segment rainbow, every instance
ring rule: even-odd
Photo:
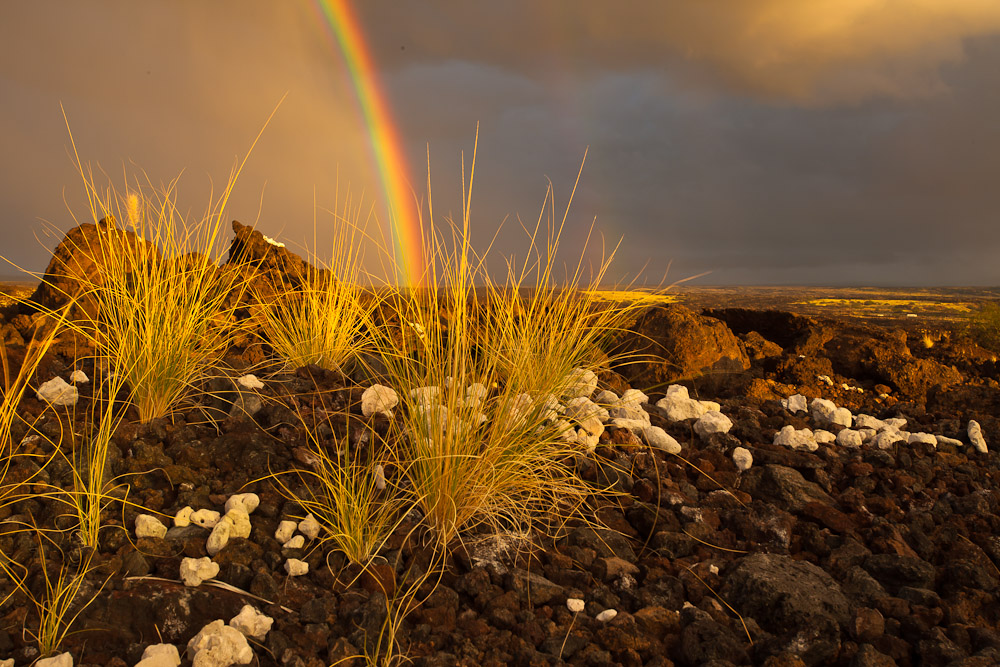
[[[313,0],[313,4],[331,41],[335,41],[348,68],[368,131],[374,158],[377,164],[393,231],[397,261],[402,260],[403,277],[410,286],[422,286],[425,273],[423,243],[418,205],[413,192],[408,163],[384,92],[380,85],[372,55],[365,41],[362,27],[348,0]]]

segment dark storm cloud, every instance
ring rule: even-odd
[[[1000,96],[994,78],[1000,64],[1000,5],[976,0],[815,0],[717,0],[611,3],[596,0],[484,3],[417,1],[356,3],[411,160],[414,191],[424,197],[426,153],[429,144],[436,216],[461,213],[461,151],[470,162],[476,123],[481,129],[473,199],[473,237],[481,250],[507,217],[494,254],[524,256],[525,238],[516,218],[533,228],[550,178],[560,219],[585,149],[590,149],[564,240],[564,261],[575,262],[592,219],[611,245],[624,235],[615,275],[634,274],[649,260],[646,278],[657,281],[672,258],[669,280],[712,270],[702,282],[881,284],[1000,283],[995,261],[1000,245],[995,179],[1000,153]],[[37,269],[47,258],[31,238],[38,216],[69,227],[61,192],[73,203],[83,192],[68,162],[59,101],[64,102],[84,159],[98,161],[115,177],[131,159],[159,182],[187,169],[181,184],[181,208],[200,213],[207,199],[207,174],[220,186],[278,99],[289,93],[239,182],[231,216],[253,221],[264,189],[260,228],[293,243],[312,238],[313,189],[321,206],[334,207],[337,176],[371,199],[381,192],[349,79],[310,3],[228,2],[119,4],[44,2],[10,6],[0,34],[0,83],[6,103],[0,109],[4,251]]]

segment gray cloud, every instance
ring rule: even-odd
[[[713,270],[702,282],[872,284],[1000,283],[995,259],[1000,249],[994,176],[1000,166],[1000,96],[994,82],[1000,59],[1000,5],[962,0],[947,3],[768,0],[626,3],[623,9],[598,0],[482,3],[407,0],[357,4],[410,160],[414,191],[424,194],[426,153],[429,144],[436,214],[461,213],[461,150],[469,161],[477,122],[481,133],[473,201],[473,239],[482,250],[506,217],[495,254],[524,256],[525,238],[516,217],[533,227],[550,178],[560,217],[585,149],[590,151],[564,239],[564,261],[575,262],[592,219],[611,245],[624,235],[615,275],[637,271],[649,260],[646,276],[656,282],[672,259],[671,279]],[[131,159],[159,183],[186,171],[180,186],[181,207],[199,214],[207,203],[209,175],[218,189],[281,95],[289,94],[257,147],[230,206],[231,217],[253,221],[263,192],[260,229],[293,243],[312,241],[313,191],[320,206],[333,209],[350,182],[356,201],[379,199],[381,188],[348,74],[310,2],[129,3],[44,2],[12,5],[0,34],[0,89],[8,102],[0,109],[4,254],[33,269],[43,268],[48,255],[32,238],[42,217],[64,230],[71,224],[61,196],[78,212],[83,189],[65,154],[68,142],[58,104],[63,101],[84,160],[97,162],[116,178]]]

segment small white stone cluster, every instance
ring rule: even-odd
[[[808,411],[815,426],[820,427],[835,425],[843,427],[836,434],[822,428],[810,429],[796,429],[791,425],[784,426],[775,436],[773,444],[814,452],[820,444],[833,443],[843,447],[856,448],[864,444],[870,444],[881,449],[887,449],[898,443],[908,444],[921,443],[929,444],[935,447],[939,444],[962,445],[961,441],[943,436],[920,432],[905,431],[907,420],[903,418],[892,418],[883,420],[864,414],[853,415],[849,409],[837,406],[827,399],[815,398],[808,405]],[[987,446],[979,424],[971,419],[968,426],[969,440],[978,452],[987,453]],[[806,412],[807,398],[799,393],[781,400],[781,405],[791,413]]]
[[[505,428],[518,429],[535,409],[539,409],[543,423],[540,428],[555,427],[564,441],[578,444],[588,453],[595,449],[606,427],[628,429],[648,445],[676,454],[682,450],[680,444],[660,427],[651,425],[649,414],[643,406],[650,399],[640,391],[630,388],[621,397],[609,390],[597,391],[598,378],[594,372],[583,368],[576,368],[566,378],[561,390],[562,397],[552,394],[542,397],[534,397],[526,393],[517,395],[504,411]],[[673,420],[696,418],[695,430],[702,438],[721,432],[728,432],[733,423],[719,411],[721,405],[712,401],[690,400],[686,387],[675,385],[668,388],[667,396],[656,404]],[[409,394],[413,407],[423,421],[422,425],[427,433],[433,433],[435,423],[440,429],[450,415],[446,406],[441,403],[441,388],[437,386],[411,388]],[[367,418],[380,413],[392,417],[392,408],[398,405],[398,396],[392,388],[376,384],[366,389],[362,396],[362,411]],[[489,391],[483,384],[475,383],[469,385],[457,404],[460,409],[469,409],[476,426],[485,423],[489,418],[478,410]],[[452,379],[448,377],[445,385],[450,388]]]
[[[280,248],[284,248],[285,244],[265,235],[262,235],[265,241],[266,242],[271,245]]]
[[[188,642],[186,652],[192,663],[192,667],[227,667],[234,664],[249,664],[254,658],[253,652],[247,641],[247,636],[259,641],[265,638],[273,623],[273,619],[263,614],[250,605],[244,605],[239,614],[231,619],[228,624],[219,619],[208,624]],[[181,664],[179,660],[170,667]]]
[[[221,551],[232,537],[249,538],[251,531],[250,514],[258,507],[260,500],[256,493],[246,493],[232,495],[226,502],[224,516],[217,511],[204,509],[194,510],[189,505],[175,513],[174,522],[175,527],[183,527],[194,524],[211,531],[206,543],[206,550],[211,557]],[[189,586],[197,586],[203,581],[218,574],[219,568],[209,557],[199,559],[187,558],[182,560],[180,572],[185,584]],[[167,533],[167,527],[157,518],[148,514],[139,514],[135,520],[135,533],[137,538],[163,538]]]
[[[274,537],[287,549],[298,549],[304,546],[306,538],[311,540],[317,538],[322,527],[311,513],[300,521],[282,520],[275,532]],[[300,576],[308,573],[309,567],[307,562],[293,558],[288,558],[284,565],[286,572],[289,576]],[[302,534],[294,535],[296,528]]]

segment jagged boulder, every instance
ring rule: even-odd
[[[712,376],[727,376],[750,369],[750,360],[741,342],[724,323],[717,319],[700,315],[682,306],[670,304],[651,308],[640,314],[627,330],[613,336],[612,346],[622,353],[633,356],[622,361],[614,369],[628,380],[632,386],[644,389],[665,386],[678,380]]]
[[[257,285],[258,291],[264,294],[272,293],[279,294],[285,291],[301,288],[306,279],[315,269],[298,255],[287,249],[283,243],[266,237],[259,231],[234,219],[232,225],[234,236],[230,246],[226,266],[243,271],[246,276],[253,279]]]
[[[105,258],[111,253],[150,253],[158,259],[160,255],[154,245],[137,236],[134,232],[118,228],[114,216],[108,216],[96,224],[86,223],[70,229],[55,249],[41,282],[29,300],[37,310],[55,310],[69,303],[73,298],[80,297],[77,307],[84,309],[87,313],[96,314],[94,301],[83,294],[89,289],[102,285],[106,262]]]

